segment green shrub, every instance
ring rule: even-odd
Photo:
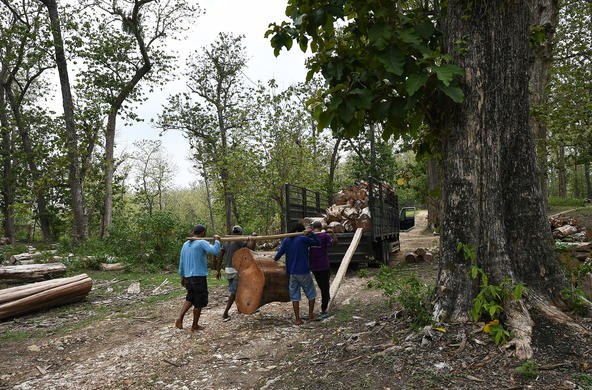
[[[529,360],[525,362],[520,366],[515,369],[519,372],[520,372],[521,376],[526,379],[531,379],[536,378],[539,374],[539,364],[532,360]]]
[[[130,221],[123,220],[114,222],[109,237],[106,242],[111,251],[115,256],[123,259],[127,262],[150,271],[156,271],[163,268],[167,268],[177,264],[181,247],[185,238],[192,229],[188,226],[183,226],[179,223],[178,218],[171,213],[163,211],[157,211],[152,214],[138,214],[132,217]]]
[[[576,198],[569,198],[565,199],[559,198],[552,197],[548,198],[548,205],[551,206],[567,206],[580,207],[584,205],[584,199]]]
[[[421,280],[413,276],[411,276],[401,279],[397,278],[397,270],[382,265],[377,275],[367,284],[371,288],[375,288],[382,289],[387,296],[389,296],[389,301],[400,304],[403,308],[405,313],[411,320],[411,327],[416,329],[433,323],[431,309],[431,304],[430,300],[433,286],[425,283]]]

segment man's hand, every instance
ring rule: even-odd
[[[181,279],[181,284],[184,288],[185,286],[185,279],[183,276]]]
[[[213,236],[214,240],[220,241],[220,236],[216,234]]]
[[[221,270],[218,270],[216,275],[216,279],[219,280],[221,279]]]

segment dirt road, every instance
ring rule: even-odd
[[[408,232],[400,232],[400,241],[401,249],[390,259],[390,267],[402,264],[404,261],[404,257],[406,253],[415,251],[418,248],[433,248],[438,246],[439,238],[429,231],[426,231],[427,225],[427,210],[419,210],[416,216],[416,226]]]

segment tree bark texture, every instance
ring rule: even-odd
[[[439,191],[440,186],[439,163],[435,158],[429,158],[427,161],[427,172],[428,186],[427,203],[428,209],[428,227],[433,230],[440,225],[441,218],[440,211],[440,196],[434,194]]]
[[[531,124],[534,136],[537,144],[538,166],[541,172],[541,187],[546,209],[548,195],[547,194],[547,179],[548,175],[547,162],[547,131],[544,120],[537,114],[545,103],[546,99],[545,89],[549,79],[549,69],[551,65],[553,56],[553,39],[558,21],[559,6],[557,0],[531,0],[531,19],[530,23],[531,29],[542,29],[546,38],[539,44],[530,45],[529,86],[531,110],[535,114],[531,116]]]
[[[77,136],[74,114],[73,101],[71,93],[67,63],[61,31],[58,9],[56,0],[39,0],[47,7],[51,26],[56,62],[59,76],[66,129],[66,140],[68,163],[68,178],[72,201],[73,219],[72,236],[75,240],[84,241],[88,240],[88,220],[85,210],[82,186],[80,179],[80,173]]]
[[[15,227],[13,207],[15,196],[15,182],[14,171],[11,160],[12,150],[12,133],[10,124],[8,120],[6,103],[4,90],[0,87],[0,132],[2,140],[2,148],[0,153],[2,164],[2,193],[4,221],[4,236],[7,237],[10,243],[14,245],[15,239]]]
[[[539,172],[536,162],[536,149],[529,120],[528,68],[530,12],[528,3],[499,0],[491,2],[474,2],[471,10],[467,10],[465,1],[450,1],[442,26],[445,38],[444,45],[447,51],[466,72],[462,85],[465,97],[463,103],[453,106],[443,123],[448,134],[443,143],[444,209],[441,233],[441,254],[434,309],[436,319],[451,321],[466,321],[470,319],[469,312],[481,280],[471,278],[471,261],[456,249],[459,243],[475,247],[476,265],[487,273],[491,284],[498,284],[508,278],[514,283],[523,282],[531,289],[548,297],[554,297],[567,283],[552,250],[552,239],[544,211]],[[516,326],[526,326],[532,322],[522,304],[505,307],[508,316]],[[516,351],[522,358],[532,356],[528,329],[512,328],[513,335],[523,343]],[[461,56],[456,49],[456,42],[464,39],[467,43],[467,52]]]

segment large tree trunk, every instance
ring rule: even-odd
[[[45,196],[45,190],[38,187],[36,183],[42,178],[38,168],[33,146],[27,127],[21,113],[21,110],[12,89],[12,82],[3,85],[5,93],[12,111],[14,121],[20,136],[23,150],[25,155],[25,159],[29,168],[33,182],[33,194],[37,203],[37,210],[43,239],[46,243],[51,240],[51,234],[49,218],[49,213],[47,209],[47,200]]]
[[[218,105],[217,112],[221,141],[222,162],[221,173],[221,178],[223,190],[225,213],[225,221],[227,233],[230,234],[232,229],[232,196],[230,192],[230,188],[228,166],[228,157],[227,134],[224,119],[223,108]]]
[[[59,76],[66,127],[66,142],[68,162],[68,178],[72,201],[73,218],[72,235],[73,239],[81,241],[88,240],[88,221],[85,211],[82,184],[80,181],[80,173],[76,127],[74,117],[73,102],[64,47],[64,42],[62,38],[59,15],[56,0],[40,0],[47,8],[52,27],[53,42],[54,46],[57,67]]]
[[[438,161],[434,158],[429,158],[427,161],[427,168],[428,190],[427,198],[428,216],[428,227],[433,230],[440,225],[441,218],[440,211],[440,198],[439,194],[440,184],[439,166]]]
[[[567,175],[565,161],[565,145],[560,145],[558,153],[558,167],[559,197],[563,199],[567,199]]]
[[[203,174],[206,191],[210,221],[213,233],[216,234],[216,229],[214,216],[212,204],[211,195],[209,185],[209,179],[204,165],[203,170]]]
[[[125,84],[116,97],[111,106],[108,118],[106,132],[105,155],[105,169],[104,180],[105,186],[104,211],[103,220],[101,228],[101,237],[108,236],[108,229],[112,222],[113,189],[112,185],[114,170],[114,153],[115,137],[117,116],[120,109],[125,101],[129,96],[139,82],[150,70],[152,66],[141,30],[141,21],[139,13],[143,4],[142,2],[136,2],[131,14],[131,18],[127,18],[127,24],[134,36],[139,49],[142,55],[142,66],[138,68],[131,79]]]
[[[443,167],[445,199],[441,236],[441,254],[434,309],[434,315],[438,320],[457,321],[471,320],[469,312],[480,281],[471,277],[471,260],[464,257],[457,249],[459,243],[475,247],[475,264],[487,273],[491,284],[498,284],[508,278],[514,283],[525,282],[534,294],[552,297],[567,284],[552,251],[552,242],[544,211],[539,172],[536,163],[536,151],[529,119],[528,73],[529,3],[498,0],[490,2],[475,2],[467,20],[466,1],[449,1],[446,16],[442,22],[446,50],[467,73],[463,81],[464,102],[453,107],[444,124],[448,132],[443,144]],[[521,299],[518,303],[504,302],[504,312],[520,358],[528,358],[533,355],[530,346],[531,319]],[[456,41],[467,40],[467,52],[460,56],[455,49]]]
[[[4,220],[4,236],[8,238],[10,243],[14,245],[15,239],[15,229],[13,207],[14,202],[15,184],[14,170],[11,162],[12,148],[12,136],[11,127],[8,120],[4,89],[0,88],[0,132],[2,140],[2,148],[0,153],[2,164],[2,193]]]
[[[531,123],[534,136],[537,144],[538,166],[541,171],[541,188],[546,209],[548,196],[547,193],[547,131],[544,120],[541,116],[537,114],[542,108],[546,100],[545,89],[549,79],[549,69],[552,62],[553,54],[553,39],[558,20],[559,9],[557,0],[531,0],[531,28],[542,29],[545,35],[544,41],[539,44],[533,44],[530,48],[529,86],[531,110],[535,114],[531,116]]]

